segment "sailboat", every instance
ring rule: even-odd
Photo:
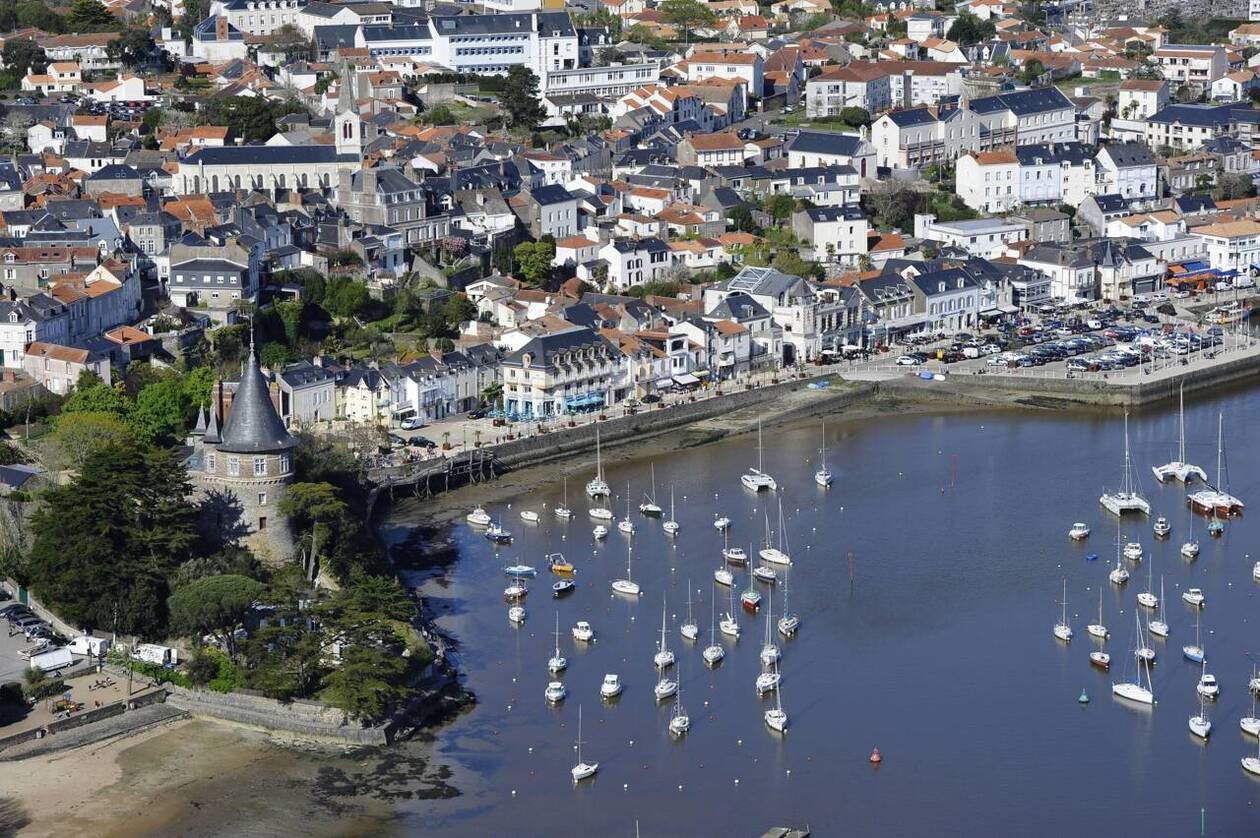
[[[661,701],[673,696],[678,691],[678,682],[669,678],[667,674],[662,673],[657,683],[653,689],[654,695],[657,701]]]
[[[1241,759],[1242,768],[1249,773],[1255,775],[1260,775],[1260,743],[1258,743],[1257,757],[1245,757]]]
[[[562,504],[554,508],[554,513],[556,517],[565,520],[571,519],[573,512],[567,507],[567,475],[563,482],[564,487]]]
[[[1117,524],[1116,547],[1116,563],[1114,568],[1110,572],[1108,577],[1111,582],[1118,585],[1123,585],[1129,580],[1130,576],[1129,572],[1122,564],[1121,560],[1122,542],[1119,524]]]
[[[632,535],[635,530],[634,524],[630,517],[630,485],[627,480],[626,495],[626,517],[617,523],[617,529],[621,532],[628,535]]]
[[[776,706],[764,712],[764,718],[767,725],[773,730],[781,733],[784,732],[788,723],[788,718],[786,712],[782,709],[781,694],[781,689],[776,689]],[[777,662],[775,665],[775,673],[777,676]]]
[[[723,635],[738,639],[740,635],[740,628],[735,615],[733,587],[730,596],[730,607],[719,624],[719,628]]]
[[[1101,587],[1099,588],[1100,596],[1098,622],[1087,626],[1087,633],[1094,638],[1105,639],[1110,635],[1103,621],[1103,591]]]
[[[571,775],[574,783],[593,776],[598,770],[599,765],[597,762],[593,763],[587,763],[582,760],[581,753],[581,749],[582,741],[581,737],[582,717],[582,709],[579,705],[579,714],[578,735],[576,743],[577,758],[577,762],[571,770]]]
[[[1204,663],[1205,659],[1205,652],[1201,644],[1201,639],[1200,634],[1201,630],[1200,621],[1196,615],[1196,639],[1194,644],[1189,644],[1183,647],[1183,655],[1188,659],[1194,662]]]
[[[654,663],[657,669],[665,669],[675,664],[675,654],[667,648],[666,631],[666,612],[667,608],[665,599],[663,597],[662,612],[661,637],[658,649],[654,657]]]
[[[1066,617],[1066,578],[1063,578],[1063,585],[1062,616],[1060,621],[1056,623],[1053,629],[1054,636],[1058,639],[1069,643],[1073,635],[1072,628],[1068,625]]]
[[[1169,628],[1167,623],[1162,619],[1163,611],[1163,606],[1167,604],[1164,595],[1164,579],[1161,574],[1161,593],[1159,601],[1161,604],[1159,610],[1160,619],[1148,619],[1148,631],[1152,634],[1158,637],[1165,638],[1169,637]]]
[[[755,683],[756,691],[759,696],[771,691],[777,689],[781,681],[781,676],[776,666],[769,671],[764,671],[757,676]]]
[[[1206,713],[1205,700],[1205,694],[1201,688],[1199,690],[1199,702],[1200,706],[1198,715],[1191,716],[1188,721],[1188,725],[1191,732],[1195,735],[1206,740],[1210,733],[1212,725]],[[1200,679],[1210,677],[1204,673]],[[1202,679],[1200,686],[1202,686]]]
[[[766,520],[766,547],[759,552],[760,559],[771,564],[792,565],[791,559],[786,547],[782,507],[782,498],[779,498],[778,511],[778,545],[773,547],[770,543],[770,533],[768,518],[768,513]]]
[[[1136,662],[1138,672],[1134,682],[1112,683],[1113,695],[1143,704],[1153,705],[1155,702],[1150,684],[1149,665],[1139,658]],[[1147,675],[1147,686],[1142,686],[1141,671],[1144,667]],[[1140,643],[1140,625],[1135,611],[1135,624],[1137,631],[1138,642]]]
[[[1148,646],[1142,645],[1140,626],[1140,617],[1139,619],[1139,644],[1135,650],[1135,655],[1139,661],[1144,662],[1149,665],[1154,665],[1157,655],[1156,651],[1152,648]],[[1149,630],[1149,618],[1148,620],[1148,632]]]
[[[1118,516],[1131,512],[1138,512],[1142,514],[1150,514],[1150,503],[1139,493],[1133,476],[1130,454],[1128,430],[1128,415],[1126,410],[1124,426],[1124,461],[1121,486],[1116,492],[1106,492],[1100,496],[1100,502],[1105,509]]]
[[[595,477],[586,484],[586,492],[589,497],[596,499],[604,497],[608,497],[611,493],[610,487],[605,480],[602,469],[602,464],[600,444],[600,432],[597,424],[596,429],[596,439],[597,469]]]
[[[639,596],[643,594],[638,583],[634,582],[631,575],[631,564],[632,542],[627,541],[627,569],[626,578],[614,580],[611,584],[611,587],[614,592],[631,596]]]
[[[645,494],[645,501],[639,505],[640,513],[649,517],[660,517],[662,513],[662,509],[655,501],[655,490],[654,463],[651,467],[651,480],[652,490],[651,495]]]
[[[716,597],[711,602],[711,624],[710,637],[714,642],[703,650],[702,656],[706,664],[711,667],[714,666],[724,658],[725,654],[724,648],[717,641],[716,634],[714,630],[715,624],[715,619]]]
[[[690,724],[690,720],[685,710],[681,704],[681,686],[680,682],[676,689],[675,696],[675,702],[673,712],[668,727],[670,734],[676,737],[684,736],[689,730]]]
[[[555,652],[548,663],[548,671],[553,674],[559,673],[567,668],[567,659],[560,654],[559,644],[558,611],[556,613],[556,627],[554,632],[556,641]]]
[[[665,533],[671,535],[676,535],[680,529],[680,526],[676,519],[675,514],[674,488],[671,484],[670,518],[662,524],[662,528]]]
[[[1186,462],[1185,445],[1184,400],[1184,382],[1179,390],[1179,441],[1178,454],[1176,460],[1161,466],[1153,466],[1152,470],[1157,480],[1164,482],[1171,478],[1184,483],[1189,483],[1196,479],[1206,482],[1207,476],[1203,469],[1197,466]]]
[[[1198,541],[1194,538],[1193,529],[1194,516],[1191,514],[1187,541],[1180,546],[1180,554],[1185,558],[1191,560],[1196,559],[1200,552],[1200,546]]]
[[[758,418],[758,464],[757,468],[751,468],[740,478],[743,485],[750,490],[758,492],[766,490],[773,491],[778,487],[773,477],[763,471],[763,450],[761,422]]]
[[[688,579],[688,594],[687,603],[688,613],[687,622],[680,627],[680,634],[686,639],[690,641],[695,641],[698,637],[699,632],[698,627],[694,622],[692,611],[692,605],[690,579]]]
[[[1155,609],[1159,606],[1160,600],[1153,594],[1153,567],[1154,559],[1152,553],[1152,558],[1148,565],[1148,585],[1146,590],[1137,594],[1136,599],[1138,604],[1143,607]]]
[[[777,623],[778,632],[785,637],[790,637],[794,636],[800,625],[800,620],[799,616],[789,610],[787,605],[788,583],[788,574],[785,573],[783,579],[783,612]]]
[[[1251,694],[1251,711],[1249,716],[1243,717],[1240,721],[1240,727],[1243,732],[1253,736],[1260,736],[1260,719],[1256,715],[1256,693],[1252,689]],[[1251,680],[1256,681],[1255,670],[1253,666],[1253,676]]]
[[[1242,513],[1244,506],[1243,502],[1227,492],[1227,473],[1224,456],[1223,435],[1223,413],[1218,413],[1218,454],[1216,480],[1215,485],[1187,495],[1187,500],[1193,510],[1201,514],[1216,516],[1227,518]]]
[[[750,574],[748,588],[741,593],[741,602],[745,608],[755,612],[759,608],[761,600],[761,594],[756,588],[754,582],[755,577]]]
[[[827,488],[833,483],[833,476],[826,464],[825,425],[825,421],[822,426],[821,464],[814,476],[815,483],[823,488]]]
[[[767,666],[776,663],[781,657],[781,651],[779,647],[773,640],[772,628],[773,622],[772,590],[769,595],[768,606],[765,628],[765,637],[759,657],[762,663]]]

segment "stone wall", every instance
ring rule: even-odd
[[[43,728],[35,728],[5,737],[0,738],[0,752],[32,740],[51,737],[93,723],[120,716],[138,708],[161,702],[165,699],[166,694],[160,690],[136,697],[127,708],[121,701],[103,707],[78,713],[67,718],[51,722]]]
[[[384,729],[377,727],[364,728],[351,723],[343,723],[342,711],[314,702],[300,701],[285,703],[264,697],[240,693],[221,693],[186,689],[168,684],[169,696],[167,702],[195,717],[206,717],[289,734],[302,738],[328,740],[355,745],[379,745],[388,743]]]
[[[67,638],[73,638],[86,633],[82,630],[77,628],[62,620],[54,613],[43,605],[27,590],[25,594],[26,605],[39,617],[47,622],[58,633]],[[6,577],[4,581],[7,587],[21,600],[20,594],[23,590],[15,580]]]

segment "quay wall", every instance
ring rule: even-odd
[[[596,426],[599,430],[601,444],[613,445],[620,441],[632,439],[636,441],[704,420],[714,419],[740,409],[781,400],[790,393],[802,395],[801,402],[773,412],[775,421],[829,410],[863,400],[877,391],[873,383],[843,384],[835,374],[817,378],[795,379],[750,390],[739,390],[712,397],[576,426],[499,444],[491,448],[498,462],[508,467],[518,468],[545,462],[594,447]],[[824,390],[806,391],[810,381],[831,380],[832,386]]]
[[[328,740],[351,745],[387,745],[385,730],[379,727],[361,727],[345,722],[341,711],[315,702],[297,700],[287,703],[264,697],[240,693],[218,693],[167,685],[168,703],[196,717],[210,718],[293,735],[298,738]]]
[[[67,718],[51,722],[43,728],[34,728],[4,737],[0,737],[0,754],[15,746],[42,738],[54,737],[58,734],[129,713],[139,708],[164,701],[165,692],[158,690],[134,698],[126,703],[120,701],[95,709],[83,711]],[[137,724],[145,724],[149,720],[137,716]]]

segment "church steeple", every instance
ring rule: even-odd
[[[338,154],[353,154],[361,157],[363,149],[363,135],[362,122],[357,109],[357,80],[353,64],[348,59],[343,61],[340,75],[337,110],[334,120],[335,143]]]

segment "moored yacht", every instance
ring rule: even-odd
[[[1216,517],[1227,518],[1243,513],[1245,506],[1242,501],[1227,491],[1227,474],[1224,457],[1223,434],[1223,414],[1218,414],[1218,454],[1216,484],[1188,495],[1187,501],[1193,510],[1199,513]]]
[[[763,471],[763,452],[761,423],[759,418],[758,423],[758,464],[757,468],[751,468],[740,478],[742,485],[746,488],[756,492],[765,491],[773,491],[778,487],[773,477]]]
[[[484,508],[478,506],[466,516],[467,522],[474,526],[489,526],[492,522],[492,518]]]
[[[1156,520],[1153,526],[1154,535],[1158,538],[1164,538],[1171,534],[1171,526],[1166,517],[1160,516]]]
[[[602,462],[600,448],[600,435],[598,425],[596,428],[596,442],[597,468],[595,477],[586,484],[586,492],[588,496],[594,499],[608,497],[611,493],[609,485],[605,482],[602,470]]]
[[[1124,458],[1121,487],[1113,492],[1106,492],[1100,496],[1100,504],[1114,515],[1121,516],[1128,513],[1150,514],[1150,503],[1141,495],[1133,478],[1129,447],[1128,428],[1128,417],[1126,411],[1124,429]]]
[[[1084,522],[1075,522],[1069,531],[1069,537],[1074,540],[1082,540],[1089,537],[1091,530]]]
[[[1179,390],[1179,447],[1176,459],[1164,465],[1151,467],[1156,479],[1162,482],[1173,479],[1183,483],[1189,483],[1196,479],[1206,482],[1207,476],[1203,469],[1198,466],[1186,462],[1185,444],[1184,399],[1184,382]]]

